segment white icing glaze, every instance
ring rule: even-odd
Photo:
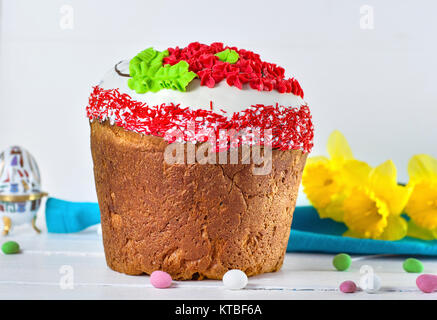
[[[180,104],[181,107],[189,107],[194,110],[199,109],[210,110],[210,102],[212,102],[214,112],[221,113],[220,109],[224,110],[229,116],[235,112],[239,112],[255,104],[274,105],[277,103],[282,106],[289,107],[299,107],[305,103],[302,98],[291,93],[280,93],[276,90],[268,91],[260,91],[244,87],[243,90],[228,85],[224,79],[212,89],[205,86],[200,86],[200,80],[196,78],[189,85],[186,92],[164,89],[157,92],[149,92],[142,94],[138,94],[129,88],[127,84],[128,78],[119,75],[115,72],[114,67],[105,75],[99,86],[105,89],[114,89],[118,88],[121,93],[126,93],[136,100],[147,103],[150,106],[160,105],[164,103],[169,103]],[[125,60],[118,65],[118,70],[123,73],[129,74],[129,61]]]

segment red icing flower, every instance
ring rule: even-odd
[[[210,88],[213,88],[215,85],[216,81],[212,75],[211,71],[209,70],[203,70],[198,72],[198,76],[199,76],[201,81],[201,85],[204,85]]]
[[[261,60],[259,55],[250,51],[233,47],[224,46],[223,43],[216,42],[209,45],[202,44],[198,42],[194,42],[183,48],[168,48],[169,56],[165,57],[162,63],[173,65],[183,60],[189,63],[189,70],[195,72],[199,77],[202,85],[212,88],[218,83],[224,80],[230,85],[242,89],[244,84],[248,84],[250,88],[261,91],[269,91],[276,90],[280,93],[292,93],[303,98],[304,94],[302,89],[296,79],[292,78],[286,79],[284,68]],[[238,61],[233,64],[219,60],[215,54],[227,49],[233,50],[238,53],[239,57]]]
[[[240,79],[238,74],[236,73],[234,73],[227,76],[226,80],[228,84],[228,85],[238,87],[236,88],[242,89],[243,85],[242,87],[243,84]]]
[[[261,91],[262,91],[264,87],[263,82],[261,79],[257,78],[252,80],[251,79],[250,84],[251,88]]]

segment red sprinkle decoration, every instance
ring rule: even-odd
[[[293,78],[285,79],[285,70],[281,67],[274,64],[262,61],[259,55],[247,50],[226,46],[218,42],[207,45],[198,42],[194,42],[183,48],[168,48],[169,56],[163,59],[163,64],[168,64],[173,65],[183,60],[189,63],[189,70],[195,72],[199,77],[201,81],[201,85],[212,88],[218,83],[224,80],[230,85],[242,89],[244,84],[248,84],[253,89],[260,91],[269,91],[276,90],[281,93],[292,93],[303,98],[304,96],[303,90],[297,80]],[[221,61],[215,54],[226,49],[234,50],[239,54],[239,58],[237,62],[233,64]]]
[[[145,103],[134,100],[127,94],[122,94],[116,89],[106,89],[96,86],[90,96],[87,108],[87,117],[91,120],[106,121],[128,130],[143,134],[162,137],[170,143],[177,141],[205,142],[212,137],[216,142],[217,150],[246,144],[269,145],[276,149],[285,150],[293,149],[310,152],[313,146],[313,127],[311,114],[308,106],[303,104],[300,108],[290,107],[256,104],[240,112],[235,112],[230,116],[217,114],[211,110],[184,108],[174,104],[163,104],[155,106],[149,106]],[[259,132],[260,138],[254,142],[247,138],[229,137],[229,132],[240,132],[244,130],[249,134]],[[264,141],[264,131],[271,129],[271,137]],[[228,134],[224,142],[219,130],[227,130]],[[217,51],[222,51],[220,44],[211,44],[219,47]],[[176,137],[175,132],[182,133]],[[263,81],[262,86],[267,87]]]

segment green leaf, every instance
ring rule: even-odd
[[[233,64],[237,62],[239,58],[239,56],[237,52],[233,50],[227,49],[224,50],[215,54],[219,59],[221,61],[227,62],[231,64]]]
[[[130,61],[129,70],[131,78],[128,81],[129,88],[140,94],[145,93],[149,91],[156,92],[162,89],[170,89],[182,91],[186,91],[187,86],[197,75],[193,72],[189,71],[189,65],[186,61],[182,61],[172,66],[168,64],[163,66],[162,61],[169,54],[167,50],[161,52],[157,51],[152,48],[149,48],[141,52]]]

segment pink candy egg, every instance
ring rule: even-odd
[[[171,276],[167,273],[162,271],[154,271],[150,276],[150,283],[156,288],[161,288],[159,289],[167,288],[171,286],[172,280]]]
[[[419,289],[425,293],[432,293],[433,291],[437,291],[437,275],[425,274],[419,276],[416,280],[416,284]]]
[[[344,293],[354,293],[357,289],[357,288],[356,284],[352,281],[345,281],[340,284],[340,291]]]

